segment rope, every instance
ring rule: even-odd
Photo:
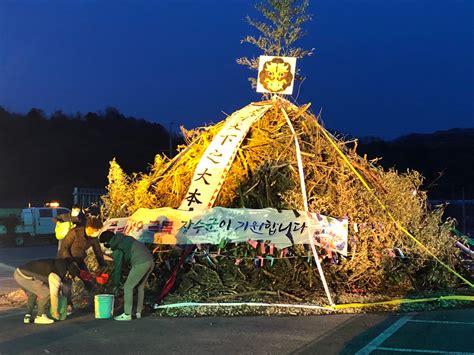
[[[304,209],[306,213],[306,223],[310,226],[309,215],[309,210],[307,198],[307,195],[304,177],[304,173],[300,147],[297,135],[291,122],[286,112],[282,106],[281,110],[293,135],[297,159],[300,182],[301,191],[303,198],[304,205]],[[319,258],[315,245],[313,237],[308,227],[307,232],[313,254],[317,267],[319,273],[328,299],[330,304],[334,305],[321,264]]]
[[[360,308],[387,305],[396,305],[416,303],[421,303],[439,301],[459,301],[474,302],[474,296],[462,295],[450,295],[446,296],[442,296],[417,299],[395,299],[386,301],[367,303],[360,303],[340,304],[332,306],[323,306],[307,304],[289,304],[271,303],[249,302],[236,302],[226,303],[212,302],[210,303],[206,302],[202,303],[198,302],[186,302],[169,304],[158,306],[159,305],[154,306],[154,310],[161,309],[167,309],[191,307],[199,307],[203,306],[210,307],[238,307],[242,306],[259,307],[272,307],[291,308],[314,309],[318,309],[330,311],[353,308]]]
[[[400,223],[392,214],[387,208],[383,202],[378,198],[374,191],[370,188],[368,184],[362,176],[352,164],[346,156],[337,145],[329,135],[324,128],[320,126],[316,119],[316,124],[323,134],[348,166],[362,183],[363,185],[376,201],[382,209],[386,212],[390,219],[394,222],[398,229],[411,238],[419,247],[430,255],[450,272],[459,278],[468,285],[472,288],[474,288],[474,284],[465,278],[441,260],[426,247],[414,236],[404,227]]]

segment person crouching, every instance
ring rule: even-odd
[[[133,292],[136,287],[137,291],[136,319],[140,319],[144,301],[144,287],[148,278],[154,267],[154,261],[151,253],[146,246],[132,237],[124,235],[120,233],[115,234],[110,231],[105,231],[99,236],[99,241],[112,250],[112,256],[114,263],[114,293],[117,293],[120,286],[122,266],[123,262],[132,267],[124,285],[124,313],[113,319],[120,321],[127,321],[132,319],[133,296]]]
[[[28,296],[27,310],[24,319],[24,323],[31,323],[34,308],[37,304],[37,314],[34,320],[34,324],[51,324],[55,321],[49,318],[45,312],[47,304],[51,299],[51,311],[53,318],[59,319],[58,300],[60,290],[62,282],[80,275],[80,270],[75,263],[64,259],[43,259],[29,262],[17,268],[13,275],[15,280]]]

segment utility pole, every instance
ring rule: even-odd
[[[169,157],[171,160],[173,153],[173,134],[172,129],[174,121],[170,121],[169,126]]]

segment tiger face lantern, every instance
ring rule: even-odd
[[[290,94],[292,93],[296,62],[296,58],[288,57],[277,57],[261,56],[260,58],[257,88],[257,92],[271,93]]]

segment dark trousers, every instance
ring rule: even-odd
[[[67,298],[67,304],[71,306],[73,305],[72,298],[72,288],[73,282],[72,278],[67,280],[62,281],[62,291],[63,295]],[[79,268],[82,270],[89,272],[89,270],[84,260],[80,259],[76,259],[76,262]],[[83,281],[86,289],[89,293],[93,285],[89,282],[87,282]]]

